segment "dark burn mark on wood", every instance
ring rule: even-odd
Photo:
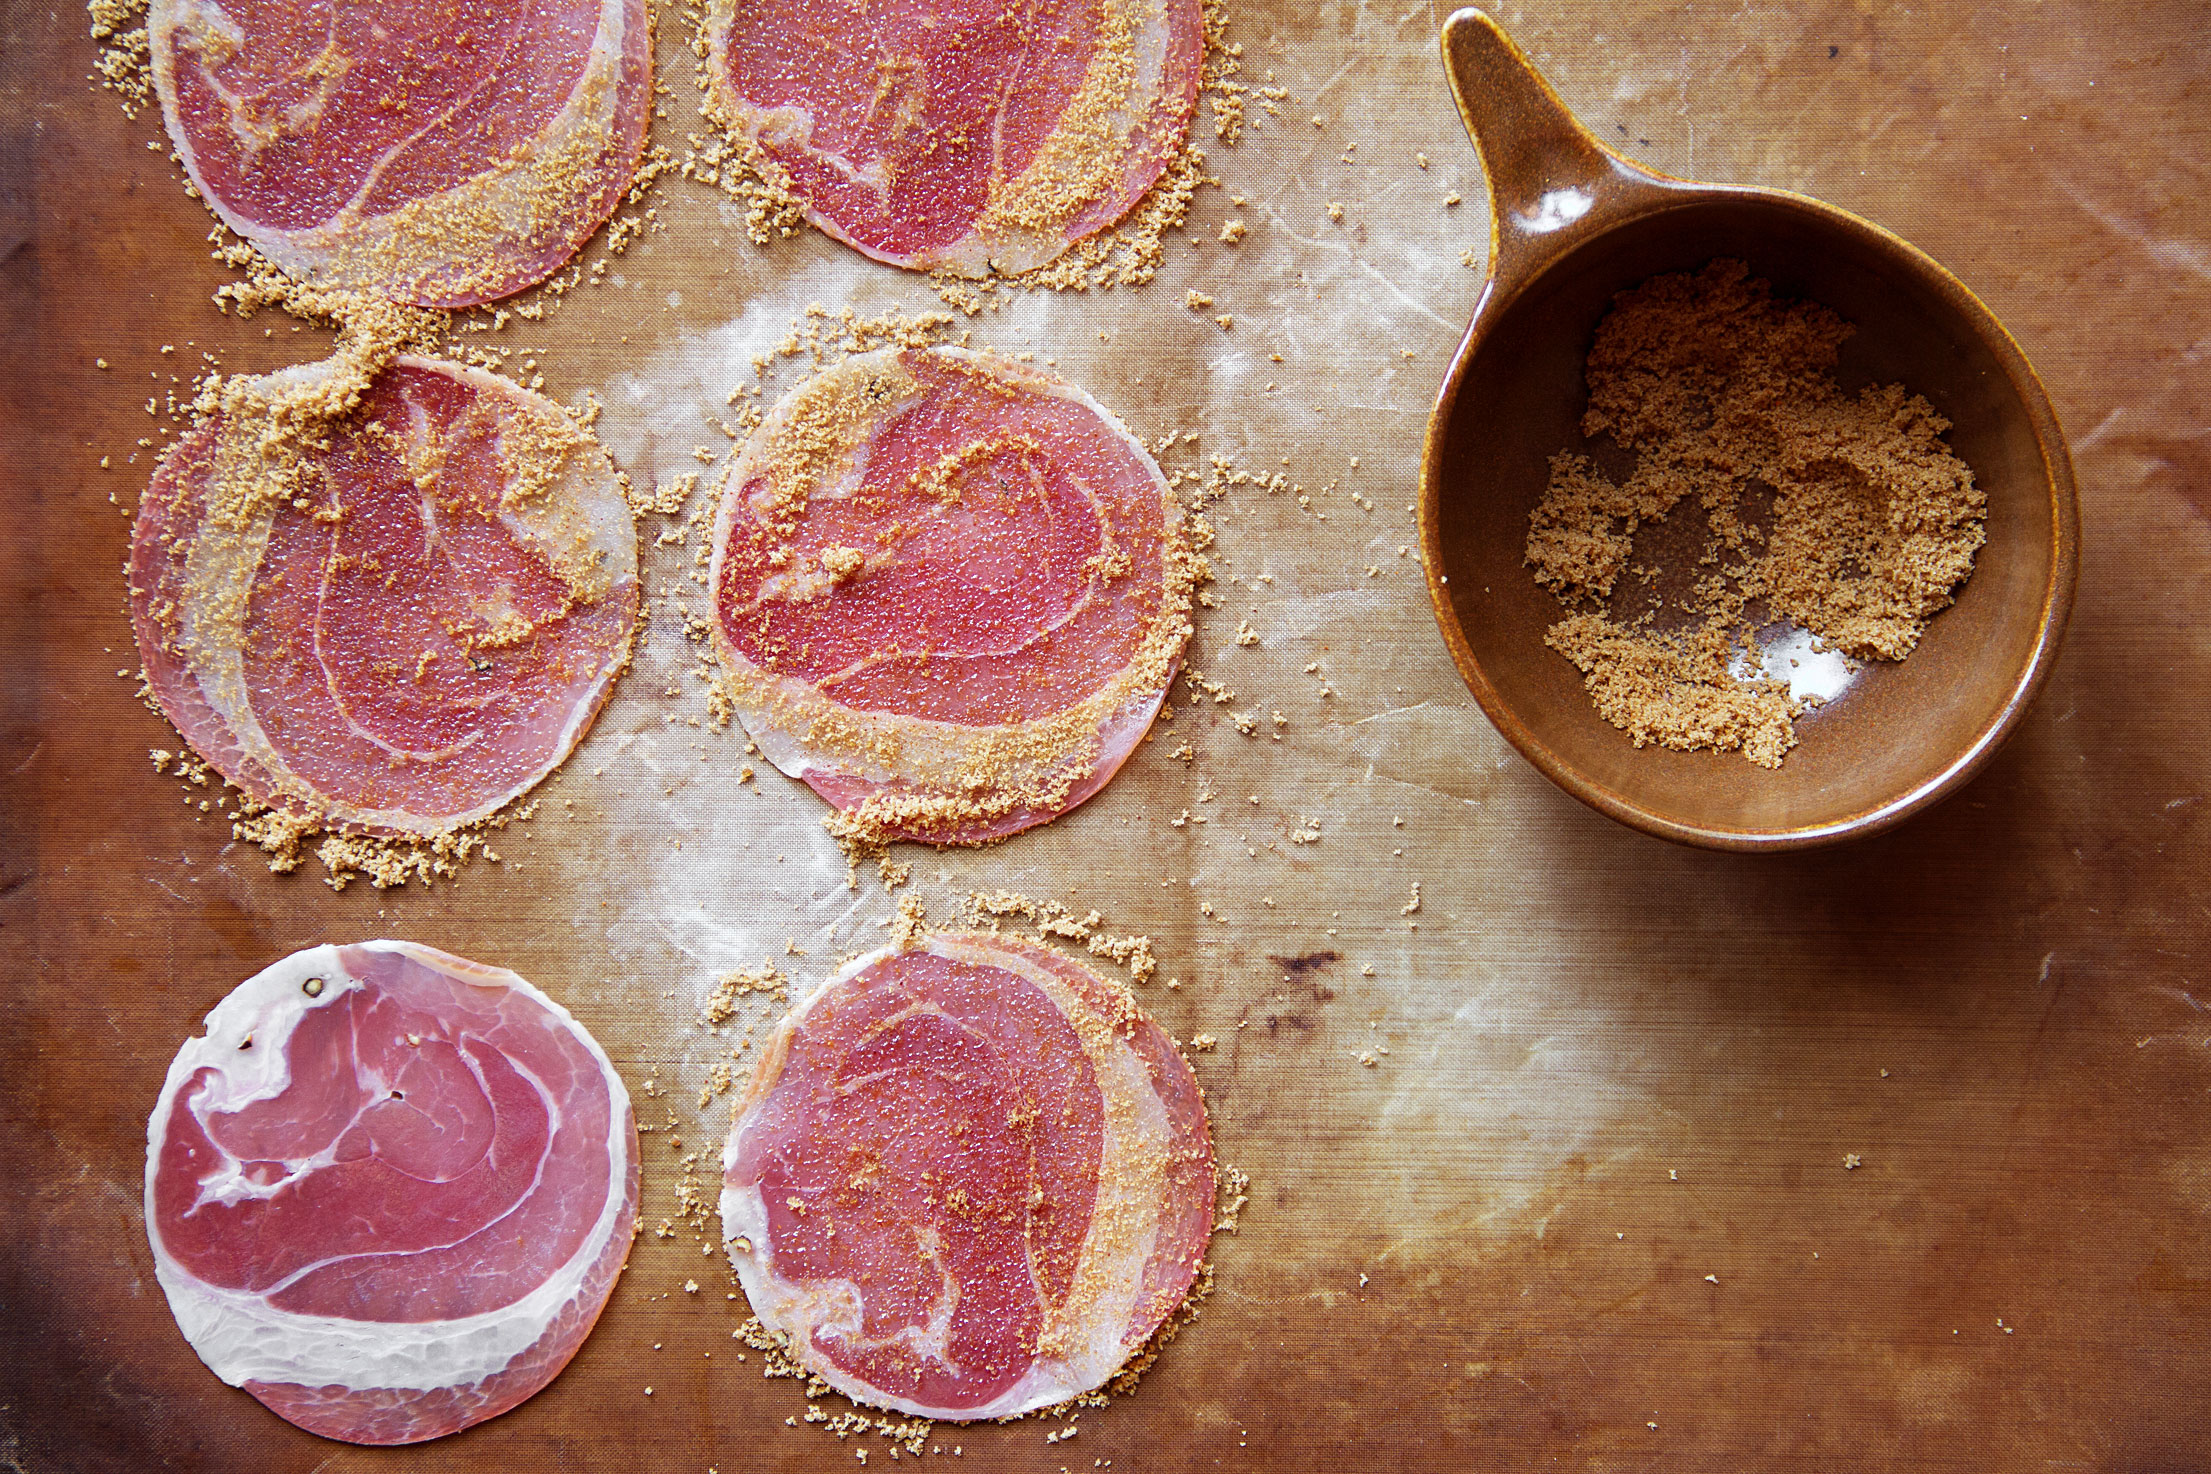
[[[1313,980],[1315,975],[1341,961],[1343,955],[1335,949],[1324,949],[1293,957],[1270,956],[1269,960],[1283,968],[1283,983],[1306,981],[1310,983],[1313,999],[1322,1003],[1333,1001],[1337,995],[1334,990]]]
[[[1270,997],[1278,1003],[1287,1001],[1286,995],[1278,990],[1282,985],[1303,983],[1309,988],[1313,1001],[1323,1004],[1335,1000],[1334,990],[1316,981],[1316,976],[1342,959],[1342,954],[1334,949],[1324,949],[1293,957],[1271,956],[1267,959],[1281,969],[1280,982],[1270,984]],[[1318,1027],[1317,1020],[1301,1009],[1293,1008],[1271,1010],[1262,1017],[1269,1036],[1279,1034],[1284,1027],[1308,1034]]]

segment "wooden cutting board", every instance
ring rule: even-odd
[[[1479,286],[1484,193],[1435,59],[1436,7],[1238,4],[1249,125],[1233,148],[1199,124],[1214,176],[1148,287],[1025,299],[962,323],[979,343],[1053,359],[1149,439],[1188,432],[1167,464],[1248,472],[1214,505],[1219,575],[1191,659],[1236,699],[1194,699],[1106,792],[1071,818],[988,852],[915,852],[913,890],[940,920],[971,890],[1013,888],[1150,936],[1163,966],[1144,1001],[1176,1035],[1218,1038],[1198,1056],[1222,1156],[1252,1179],[1237,1231],[1216,1239],[1214,1295],[1133,1395],[1064,1421],[933,1430],[922,1457],[979,1469],[1512,1468],[2199,1468],[2211,1448],[2211,966],[2205,739],[2211,596],[2211,85],[2195,6],[1574,5],[1508,13],[1515,35],[1592,127],[1664,171],[1814,192],[1911,237],[1980,291],[2038,364],[2075,442],[2086,531],[2080,606],[2052,684],[2014,742],[1964,794],[1892,835],[1824,854],[1744,859],[1667,847],[1584,812],[1505,749],[1458,686],[1426,609],[1408,512],[1425,412]],[[742,739],[706,729],[677,620],[691,554],[645,522],[654,622],[641,660],[536,814],[453,882],[386,892],[273,874],[145,755],[176,738],[138,699],[119,566],[170,394],[212,353],[231,371],[319,357],[324,334],[216,313],[206,211],[183,193],[157,122],[93,87],[84,12],[64,2],[0,16],[0,384],[9,549],[0,604],[0,948],[12,997],[0,1039],[0,1466],[34,1470],[822,1469],[892,1458],[889,1441],[808,1423],[846,1405],[762,1375],[712,1238],[674,1220],[685,1158],[716,1153],[727,1104],[696,1102],[717,1040],[697,1020],[714,974],[773,955],[800,986],[877,941],[893,900],[870,874],[849,891],[811,794],[771,773],[741,785]],[[296,1431],[205,1371],[179,1337],[151,1273],[140,1208],[144,1121],[175,1045],[237,980],[300,945],[387,934],[512,966],[573,1007],[616,1057],[648,1123],[645,1232],[600,1327],[562,1378],[512,1415],[407,1453],[347,1448]],[[549,393],[607,401],[600,432],[633,475],[664,479],[729,444],[703,417],[812,303],[934,308],[929,287],[810,234],[758,250],[708,191],[676,180],[655,196],[660,226],[553,313],[485,338],[537,358]],[[694,107],[682,17],[662,16],[663,140],[680,152]]]

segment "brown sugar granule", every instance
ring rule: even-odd
[[[702,1011],[702,1020],[709,1025],[722,1025],[735,1017],[740,1009],[740,999],[748,995],[765,995],[778,1002],[788,1002],[788,980],[771,961],[764,960],[757,969],[741,969],[719,975]]]
[[[95,71],[101,85],[119,96],[126,118],[135,119],[143,109],[155,102],[150,55],[149,35],[146,23],[147,0],[88,0],[91,36],[100,49]]]
[[[1531,516],[1525,561],[1571,613],[1548,630],[1546,642],[1577,665],[1599,713],[1642,745],[1743,752],[1756,765],[1775,768],[1796,741],[1792,722],[1813,704],[1767,673],[1758,655],[1758,630],[1785,619],[1852,659],[1900,661],[1910,654],[1931,618],[1951,603],[1984,539],[1985,494],[1941,438],[1950,425],[1924,398],[1894,384],[1845,393],[1833,373],[1851,325],[1817,302],[1777,300],[1741,261],[1717,259],[1698,272],[1658,276],[1617,297],[1589,352],[1583,435],[1606,436],[1635,458],[1626,479],[1614,481],[1590,457],[1564,450],[1553,456],[1547,491]],[[1705,543],[1692,569],[1634,566],[1637,531],[1665,520],[1684,498],[1694,498],[1706,522]],[[1686,587],[1662,607],[1619,610],[1665,573]],[[1667,609],[1690,619],[1670,629],[1656,623]]]
[[[1791,701],[1785,680],[1738,680],[1729,672],[1735,649],[1726,626],[1714,622],[1669,637],[1627,627],[1587,612],[1552,625],[1545,641],[1584,672],[1585,684],[1600,715],[1635,738],[1638,747],[1648,742],[1684,750],[1741,751],[1759,766],[1775,767],[1795,742],[1792,723],[1799,707]]]

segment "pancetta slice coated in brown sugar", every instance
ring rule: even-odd
[[[708,111],[746,143],[755,168],[801,202],[816,226],[877,259],[913,269],[1018,273],[1046,264],[1084,238],[1121,220],[1161,176],[1188,135],[1207,45],[1200,0],[867,0],[712,0],[702,27],[710,89]]]
[[[1215,1169],[1201,1094],[1185,1060],[1123,990],[1048,947],[1008,938],[938,933],[857,959],[797,1007],[768,1042],[725,1150],[721,1208],[725,1240],[754,1311],[805,1368],[855,1400],[929,1417],[962,1420],[1015,1415],[1103,1386],[1185,1298],[1198,1274],[1211,1227]]]
[[[489,816],[549,773],[583,736],[628,657],[639,601],[634,523],[605,451],[554,403],[483,370],[403,355],[374,377],[357,407],[326,420],[302,419],[296,405],[337,371],[320,364],[232,387],[231,405],[192,428],[162,458],[138,513],[130,570],[133,621],[152,696],[193,748],[256,802],[354,833],[433,836]]]
[[[751,436],[725,479],[713,550],[714,639],[727,693],[750,734],[779,769],[810,784],[839,810],[830,827],[850,839],[981,843],[1051,819],[1097,793],[1141,741],[1164,699],[1190,630],[1187,611],[1203,563],[1188,547],[1181,507],[1145,447],[1083,391],[1049,374],[997,358],[945,348],[884,350],[851,358],[794,388]]]
[[[508,296],[556,272],[612,213],[633,182],[644,149],[651,101],[652,27],[647,0],[409,0],[372,4],[315,0],[152,0],[148,28],[153,74],[168,130],[193,183],[222,220],[296,278],[431,307],[461,307]]]

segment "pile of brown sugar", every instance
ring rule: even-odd
[[[1564,450],[1552,456],[1550,482],[1531,519],[1525,561],[1569,610],[1545,641],[1580,668],[1599,713],[1641,745],[1742,752],[1757,765],[1776,768],[1796,740],[1792,721],[1818,701],[1796,697],[1760,663],[1758,632],[1785,620],[1852,659],[1902,661],[1934,615],[1950,605],[1984,539],[1985,494],[1941,437],[1950,422],[1898,383],[1847,394],[1833,377],[1838,353],[1853,327],[1820,303],[1780,300],[1739,261],[1716,259],[1699,272],[1658,276],[1621,295],[1599,327],[1586,366],[1589,403],[1580,428],[1634,454],[1633,472],[1615,483],[1589,457]],[[1708,531],[1694,570],[1631,566],[1637,530],[1663,520],[1687,496],[1700,504]],[[1664,573],[1688,586],[1667,605],[1626,614],[1622,574],[1646,588]]]

